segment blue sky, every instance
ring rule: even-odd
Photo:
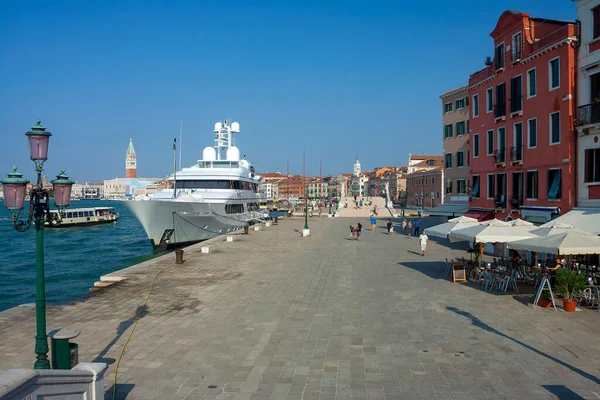
[[[302,173],[302,152],[307,150],[307,174],[319,175],[319,160],[323,159],[323,175],[351,172],[356,153],[366,171],[376,166],[406,164],[408,152],[442,154],[440,93],[466,83],[470,73],[482,68],[485,56],[494,54],[490,34],[504,9],[526,11],[535,17],[576,20],[576,6],[569,0],[551,0],[430,2],[425,9],[420,2],[387,1],[216,1],[145,1],[51,1],[5,2],[0,17],[0,172],[4,177],[14,163],[31,179],[33,174],[24,133],[39,119],[53,134],[45,173],[53,177],[62,167],[76,181],[96,181],[124,175],[124,160],[129,138],[133,138],[138,158],[138,177],[165,177],[172,169],[172,138],[179,135],[180,118],[184,120],[183,163],[188,166],[201,157],[203,146],[212,145],[213,122],[230,117],[242,126],[236,143],[260,171],[284,170],[288,159],[291,173]]]

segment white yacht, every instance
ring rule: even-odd
[[[167,178],[174,183],[174,189],[166,189],[149,196],[137,196],[131,200],[123,201],[122,204],[131,211],[143,226],[153,246],[160,249],[185,245],[201,241],[241,229],[246,225],[261,221],[268,217],[267,213],[259,208],[259,187],[261,178],[245,158],[241,159],[239,150],[235,145],[233,135],[240,132],[238,123],[234,122],[230,124],[217,122],[214,127],[215,143],[214,147],[207,147],[203,150],[202,159],[192,166],[183,168]]]

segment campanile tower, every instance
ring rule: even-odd
[[[126,155],[126,178],[136,178],[137,176],[136,168],[137,166],[136,158],[136,154],[133,146],[132,139],[130,139]]]

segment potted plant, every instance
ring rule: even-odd
[[[552,300],[550,294],[548,290],[543,290],[538,301],[537,306],[544,308],[549,308],[552,304]],[[535,293],[532,297],[532,301],[535,301]]]
[[[489,56],[487,56],[485,60],[485,64],[486,66],[490,66],[492,63],[492,58]]]
[[[576,271],[568,269],[558,269],[556,277],[556,286],[557,294],[563,298],[564,310],[570,312],[574,312],[576,309],[576,302],[574,299],[575,295],[584,290],[586,286],[586,279],[584,274],[581,274]]]

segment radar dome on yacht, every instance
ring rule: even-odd
[[[203,151],[203,161],[212,161],[216,160],[216,150],[212,147],[205,147]]]
[[[231,146],[231,147],[227,149],[226,156],[227,161],[239,161],[240,159],[240,153],[239,149],[235,146]]]
[[[234,122],[231,124],[231,128],[233,132],[239,132],[240,130],[240,126],[238,122]]]
[[[223,125],[221,122],[217,122],[216,124],[215,122],[214,129],[216,131],[218,131],[222,129]]]

